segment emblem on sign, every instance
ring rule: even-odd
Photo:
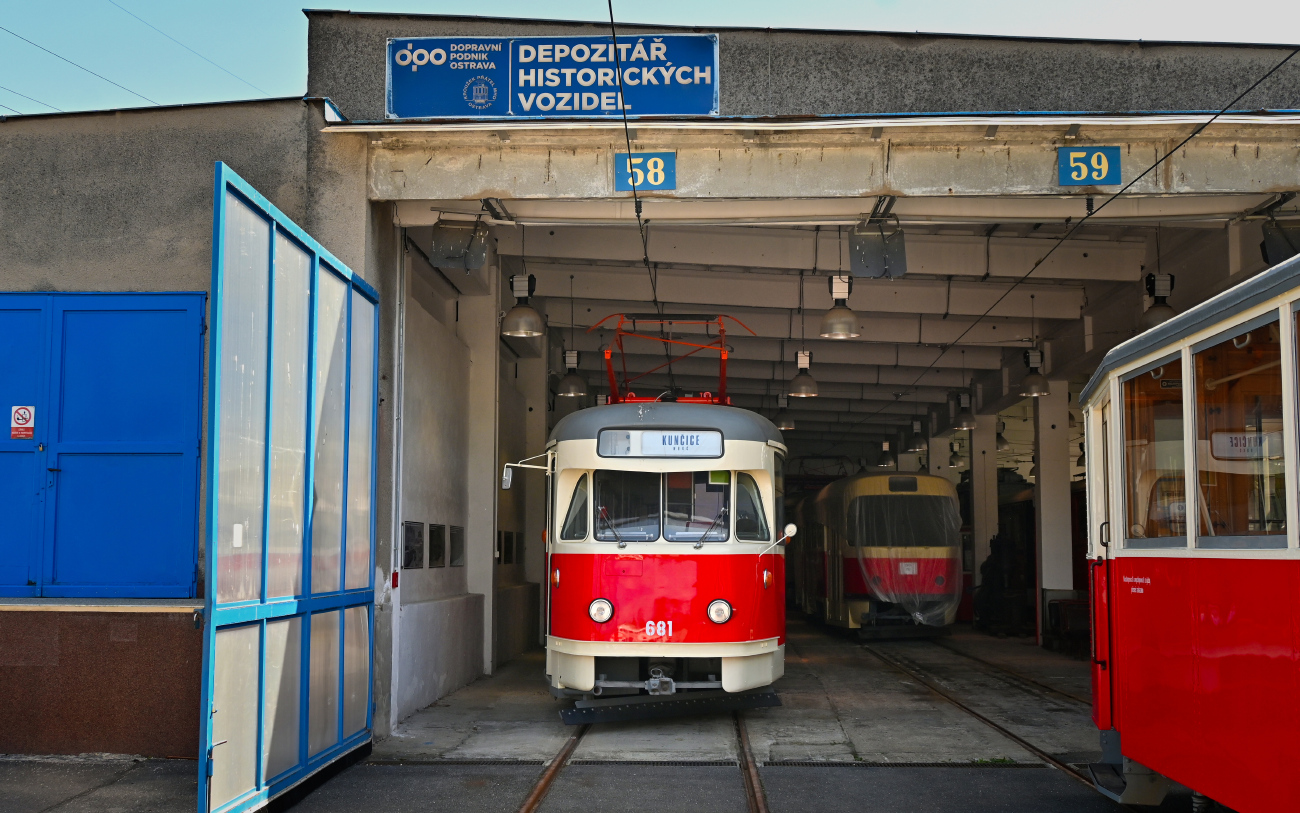
[[[34,438],[35,414],[35,406],[12,406],[11,411],[11,439],[30,439]]]
[[[491,78],[479,75],[472,78],[464,86],[464,98],[471,108],[478,110],[485,110],[491,107],[497,98],[497,89]]]

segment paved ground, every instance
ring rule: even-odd
[[[1031,680],[1086,699],[1089,691],[1087,663],[1040,650],[1027,639],[996,639],[959,629],[940,643],[921,641],[878,642],[867,648],[846,637],[792,617],[788,636],[786,676],[778,685],[784,706],[746,712],[746,724],[772,811],[779,813],[910,813],[1021,811],[1087,813],[1120,809],[892,667],[883,657],[915,667],[963,702],[1066,763],[1097,759],[1097,736],[1084,703],[1046,690]],[[531,653],[410,717],[390,739],[377,743],[369,759],[346,770],[308,795],[294,809],[303,813],[353,813],[360,809],[383,809],[384,813],[514,811],[572,731],[558,720],[563,703],[551,697],[542,679],[542,653]],[[734,726],[729,714],[687,720],[597,725],[584,738],[542,805],[545,813],[661,810],[721,813],[745,810]],[[195,806],[194,762],[89,758],[0,759],[0,813],[128,811],[191,813]],[[1185,792],[1168,799],[1162,811],[1189,811],[1190,801]],[[1001,665],[1030,680],[1009,676],[989,664]]]

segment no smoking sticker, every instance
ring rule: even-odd
[[[34,438],[35,414],[35,406],[12,406],[11,411],[11,439],[30,439]]]

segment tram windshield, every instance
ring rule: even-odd
[[[725,542],[729,537],[731,471],[673,472],[664,474],[665,506],[664,537],[669,542]]]
[[[576,485],[561,532],[560,538],[566,540],[581,540],[586,538],[588,531],[588,476],[583,474]]]
[[[954,500],[950,496],[922,495],[903,497],[882,494],[858,496],[850,502],[848,512],[848,541],[851,546],[930,547],[955,547],[960,545],[960,520]]]
[[[1175,359],[1126,380],[1123,384],[1125,411],[1124,420],[1126,473],[1128,490],[1126,536],[1126,546],[1133,548],[1180,547],[1185,545],[1186,525],[1184,487],[1183,379],[1181,362]]]
[[[659,539],[660,499],[660,475],[655,472],[597,470],[594,474],[594,512],[595,538],[600,541],[637,542],[653,541]]]

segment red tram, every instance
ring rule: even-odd
[[[1300,543],[1289,515],[1296,512],[1296,342],[1300,287],[1300,259],[1290,259],[1112,350],[1083,392],[1088,448],[1089,564],[1093,613],[1094,720],[1101,732],[1104,758],[1091,769],[1099,790],[1126,804],[1160,804],[1171,779],[1241,813],[1300,809],[1300,786],[1294,778],[1300,711]]]
[[[919,473],[863,473],[839,479],[798,504],[799,537],[791,543],[788,555],[794,583],[794,603],[804,612],[832,625],[858,630],[865,638],[908,634],[952,624],[961,598],[961,523],[956,488],[945,478]]]

